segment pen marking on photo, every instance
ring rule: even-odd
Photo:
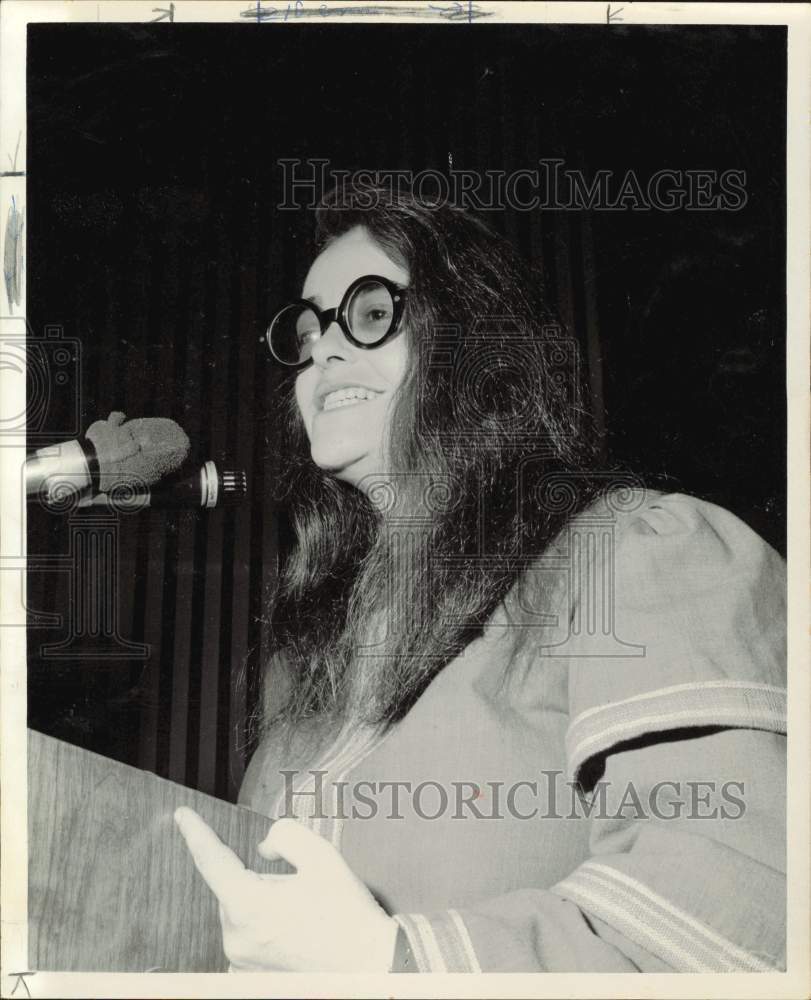
[[[28,997],[32,997],[25,979],[26,976],[32,976],[37,973],[34,971],[27,971],[25,972],[19,972],[9,973],[9,975],[16,978],[16,982],[13,990],[11,991],[10,996],[14,996],[21,982],[25,989]]]
[[[304,8],[302,0],[296,0],[281,7],[263,7],[261,0],[257,0],[256,4],[251,6],[240,12],[240,19],[254,20],[258,23],[274,20],[286,21],[290,19],[340,17],[348,15],[358,17],[422,18],[427,19],[440,18],[451,21],[465,21],[469,23],[478,18],[493,16],[494,11],[486,10],[471,0],[457,1],[448,5],[427,4],[426,6],[397,7],[386,5],[380,5],[331,7],[325,2],[318,7]]]
[[[174,23],[175,4],[170,1],[168,8],[153,8],[151,12],[160,14],[157,18],[153,18],[150,23],[156,23],[167,19],[170,23]]]
[[[16,199],[12,196],[7,218],[4,242],[3,269],[9,312],[13,312],[13,305],[20,305],[21,297],[22,251],[23,213],[17,211]]]
[[[15,176],[25,176],[25,171],[17,169],[17,161],[22,132],[20,130],[18,137],[13,160],[10,154],[6,154],[10,165],[10,170],[4,171],[0,171],[0,176],[6,177]]]

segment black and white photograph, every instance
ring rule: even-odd
[[[152,2],[5,5],[3,97],[21,88],[1,122],[3,279],[0,361],[6,394],[1,420],[4,872],[3,996],[807,996],[808,982],[808,5],[469,3]]]

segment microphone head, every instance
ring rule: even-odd
[[[99,469],[99,491],[106,493],[119,484],[152,485],[165,476],[177,470],[187,460],[190,450],[190,443],[186,434],[176,422],[167,418],[137,418],[127,422],[124,414],[116,411],[110,414],[108,420],[95,421],[85,434],[95,447]]]
[[[219,470],[215,462],[209,459],[202,468],[200,480],[201,490],[201,506],[205,508],[230,507],[237,505],[247,496],[247,477],[244,470]]]
[[[242,502],[245,498],[247,494],[247,476],[245,470],[229,470],[221,471],[223,502],[225,506],[234,506]]]

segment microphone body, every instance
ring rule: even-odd
[[[62,444],[40,449],[26,459],[24,467],[26,492],[27,496],[43,495],[46,499],[55,483],[70,483],[72,489],[78,494],[98,484],[98,461],[93,442],[74,440]]]
[[[24,470],[27,497],[39,497],[47,504],[59,504],[87,493],[109,492],[137,481],[144,489],[179,469],[189,455],[190,445],[187,435],[174,421],[166,418],[141,418],[128,421],[123,413],[115,410],[107,419],[97,421],[90,426],[84,439],[40,449],[26,459]]]
[[[154,487],[145,487],[141,484],[135,485],[121,484],[108,494],[104,493],[86,497],[79,503],[79,507],[103,507],[121,512],[136,512],[146,507],[157,509],[209,509],[232,506],[242,501],[247,493],[247,478],[244,470],[220,470],[213,461],[207,461],[197,472],[183,478],[163,482]]]

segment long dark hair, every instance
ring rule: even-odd
[[[572,514],[593,501],[597,491],[589,476],[594,460],[589,420],[583,409],[575,341],[557,326],[545,305],[541,284],[506,241],[470,213],[383,188],[355,187],[332,191],[317,210],[316,249],[359,225],[411,277],[403,321],[413,363],[394,400],[389,430],[389,474],[362,492],[319,470],[310,459],[307,437],[291,393],[288,398],[283,492],[299,544],[284,568],[274,611],[274,641],[289,674],[284,700],[270,709],[270,721],[286,719],[292,726],[315,714],[335,723],[353,721],[389,726],[404,716],[441,669],[476,637],[502,600],[521,581],[528,559],[541,554]],[[578,485],[567,504],[542,504],[537,491],[555,475],[574,477]]]

